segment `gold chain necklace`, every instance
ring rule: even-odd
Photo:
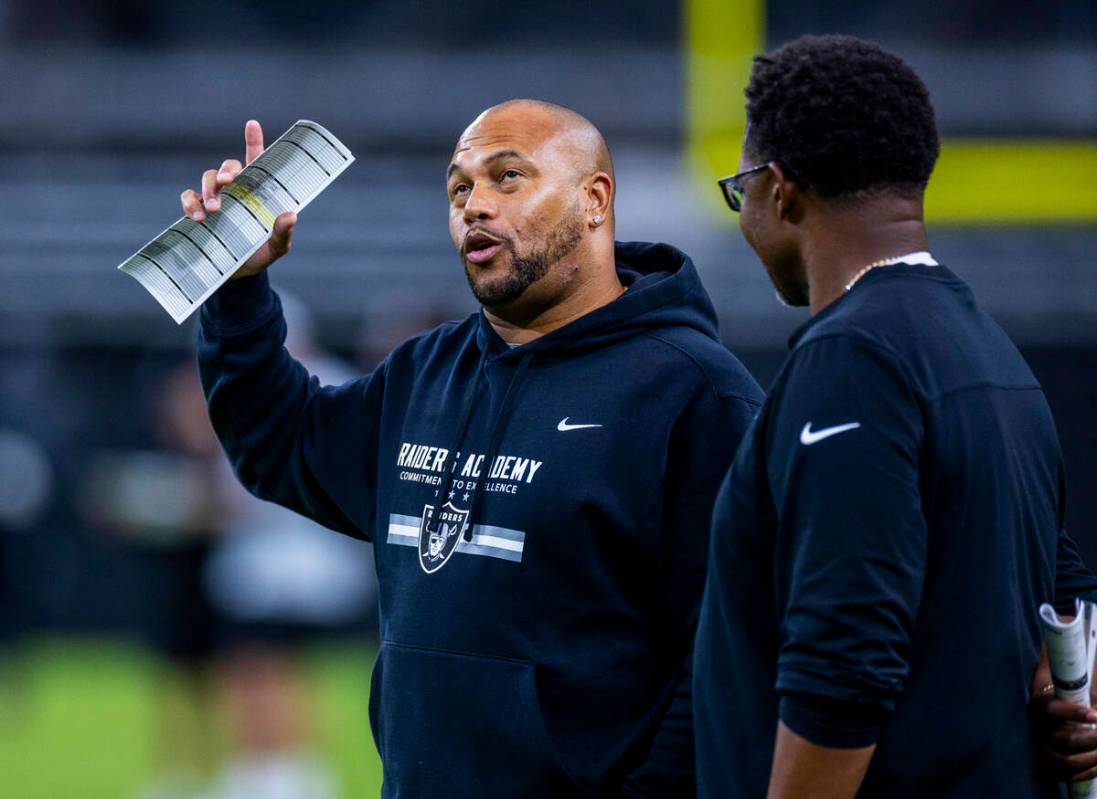
[[[875,268],[896,264],[900,262],[905,256],[896,256],[875,261],[865,266],[856,273],[846,284],[844,290],[847,292],[868,272]]]

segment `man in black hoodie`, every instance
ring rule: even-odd
[[[320,387],[282,348],[286,325],[264,270],[289,248],[294,216],[279,216],[271,240],[202,309],[198,356],[212,421],[241,479],[249,489],[339,531],[374,542],[379,577],[381,646],[371,692],[371,724],[384,763],[384,797],[690,797],[694,791],[688,656],[704,579],[709,517],[717,487],[763,396],[758,385],[719,342],[714,310],[688,257],[665,244],[614,244],[613,167],[602,136],[587,120],[566,109],[540,102],[514,101],[485,111],[460,137],[447,173],[451,233],[481,311],[400,344],[371,375],[339,387]],[[218,192],[242,167],[229,160],[203,177],[202,192],[184,192],[183,210],[196,221],[218,211]],[[250,121],[245,130],[248,161],[262,150],[262,130]]]

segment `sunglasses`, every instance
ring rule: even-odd
[[[735,212],[740,212],[744,197],[743,179],[749,176],[769,169],[770,165],[768,162],[736,174],[721,178],[718,182],[727,203],[731,210]]]

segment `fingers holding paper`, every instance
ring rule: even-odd
[[[235,180],[245,167],[238,159],[225,159],[218,168],[206,170],[202,175],[200,192],[189,188],[181,194],[181,203],[184,214],[197,222],[202,222],[211,214],[221,210],[221,190]],[[258,274],[291,249],[293,227],[298,219],[295,212],[285,212],[274,220],[269,240],[245,262],[234,274],[234,279]],[[245,159],[247,164],[252,163],[264,150],[263,130],[257,120],[250,120],[244,125]]]
[[[246,261],[233,275],[233,279],[255,275],[263,271],[279,258],[288,253],[292,246],[292,236],[294,227],[297,221],[297,215],[293,212],[285,212],[275,219],[270,239]]]
[[[206,170],[201,177],[201,193],[188,189],[181,194],[181,203],[185,214],[196,221],[202,221],[206,215],[220,210],[221,199],[220,195],[221,189],[231,183],[243,169],[241,162],[235,159],[226,159],[219,168]],[[260,123],[255,120],[248,120],[245,125],[245,158],[248,165],[263,152],[263,133]]]

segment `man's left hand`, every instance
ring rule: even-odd
[[[1029,708],[1035,735],[1035,743],[1056,779],[1063,782],[1075,782],[1097,778],[1097,710],[1056,698],[1045,646],[1031,688]],[[1091,704],[1097,704],[1097,696],[1091,684]]]

